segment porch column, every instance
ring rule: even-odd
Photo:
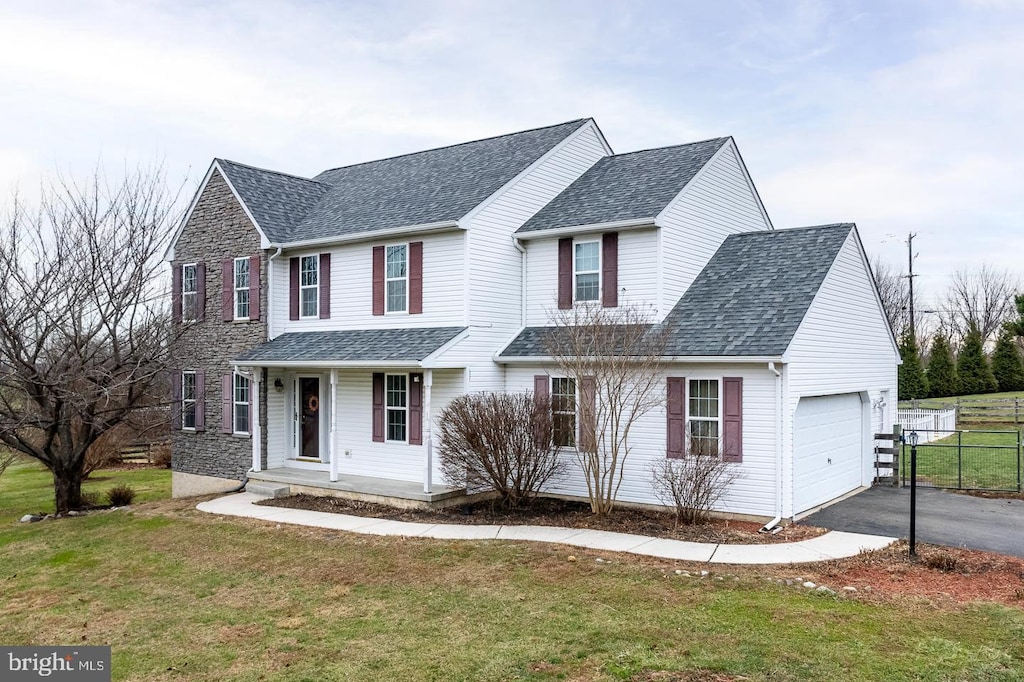
[[[330,482],[337,482],[339,477],[339,468],[335,441],[337,405],[336,407],[337,395],[337,369],[331,369],[330,376],[330,420],[328,450],[330,469]]]
[[[433,457],[431,399],[432,375],[432,369],[425,369],[422,402],[422,410],[424,423],[423,428],[424,433],[425,453],[424,492],[428,494],[432,492],[432,479]]]
[[[255,367],[250,369],[250,402],[252,414],[251,436],[252,454],[252,471],[257,472],[261,471],[262,447],[261,434],[260,390],[261,386],[262,368]]]

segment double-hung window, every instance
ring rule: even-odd
[[[386,246],[385,252],[385,309],[386,313],[403,312],[408,312],[408,244]]]
[[[196,407],[197,403],[196,380],[196,373],[193,371],[183,371],[181,378],[181,407],[182,415],[181,424],[183,429],[196,429]]]
[[[236,258],[234,261],[234,318],[237,320],[248,320],[250,312],[249,304],[250,270],[250,258]]]
[[[314,255],[300,257],[300,318],[314,318],[319,316],[319,257]]]
[[[574,447],[576,443],[576,391],[575,380],[571,378],[553,377],[551,381],[551,405],[553,421],[553,439],[555,447]]]
[[[193,320],[197,318],[198,312],[198,271],[197,264],[193,263],[191,264],[185,264],[181,266],[181,292],[182,318],[188,320]]]
[[[407,442],[408,407],[408,388],[407,384],[408,376],[404,374],[387,374],[385,378],[386,433],[386,440],[394,442]]]
[[[692,454],[711,455],[718,455],[721,430],[719,381],[715,379],[689,380],[688,405],[688,422],[689,450]]]
[[[587,241],[574,243],[574,300],[582,302],[598,301],[600,296],[600,241]]]
[[[239,434],[248,434],[250,431],[250,382],[248,378],[243,375],[235,373],[233,383],[233,432]]]

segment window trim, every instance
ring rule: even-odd
[[[233,319],[236,321],[249,321],[251,312],[251,302],[248,298],[252,274],[249,257],[238,257],[233,259]],[[239,276],[238,263],[245,261],[247,284],[243,287],[239,285],[238,280]],[[244,290],[246,293],[246,314],[244,317],[239,315],[239,293]]]
[[[199,271],[198,262],[181,264],[181,319],[193,321],[198,319],[198,315]],[[186,268],[192,268],[194,273],[194,282],[195,288],[191,291],[186,291],[186,280],[185,272]],[[191,310],[188,304],[189,296],[192,301]]]
[[[319,254],[313,254],[309,255],[299,256],[299,282],[298,293],[299,319],[319,319],[319,314],[320,300],[319,296],[320,280],[320,258]],[[312,272],[316,275],[314,284],[303,284],[302,280],[303,270],[303,263],[305,259],[310,259],[314,265]],[[309,315],[304,314],[304,301],[303,294],[305,290],[313,290],[315,303],[313,314]]]
[[[384,443],[409,444],[409,415],[410,377],[408,373],[384,373]],[[402,377],[404,380],[403,390],[404,398],[404,407],[392,407],[389,402],[390,393],[388,384],[391,377]],[[404,439],[399,440],[390,438],[390,421],[389,417],[392,412],[399,412],[404,413],[405,417],[404,426]]]
[[[689,377],[687,381],[686,392],[686,417],[685,440],[684,446],[686,454],[689,455],[692,437],[691,422],[712,422],[716,424],[716,456],[721,458],[723,454],[723,440],[724,383],[721,377],[705,378],[695,378]],[[693,386],[694,382],[714,382],[717,386],[717,397],[715,398],[717,413],[714,418],[691,415],[691,401],[695,398],[700,399],[695,391]]]
[[[248,377],[236,371],[233,372],[232,389],[232,435],[251,435],[252,424],[250,423],[251,417],[252,383]],[[246,414],[246,425],[248,429],[244,431],[238,430],[238,408],[243,405],[245,406]],[[249,400],[243,401],[238,401],[239,379],[246,383],[245,390]]]
[[[577,449],[579,442],[579,389],[575,378],[562,376],[551,376],[549,381],[550,401],[552,416],[552,439],[556,448],[564,448]],[[554,427],[556,415],[571,415],[573,424],[571,431],[572,442],[566,445],[559,444],[556,439],[557,431]],[[556,410],[556,404],[558,396],[569,395],[555,390],[556,381],[567,381],[572,387],[573,410]]]
[[[409,314],[410,292],[410,253],[409,242],[403,243],[384,244],[384,315],[394,315]],[[396,247],[402,247],[404,251],[405,273],[403,277],[389,277],[388,272],[388,258],[389,250]],[[389,310],[389,283],[397,281],[404,281],[404,308],[400,310]]]
[[[180,398],[181,420],[181,430],[185,431],[196,432],[196,410],[198,409],[197,374],[195,370],[183,370],[181,373],[181,394]],[[191,376],[192,398],[186,398],[186,375]],[[186,426],[186,406],[192,405],[192,426]]]
[[[572,282],[573,304],[579,303],[587,305],[596,304],[601,304],[602,300],[602,296],[603,276],[602,272],[603,262],[603,240],[598,236],[597,238],[582,238],[573,240],[572,261]],[[595,270],[578,270],[576,251],[578,245],[592,244],[596,245],[597,251],[597,266]],[[592,299],[582,300],[578,297],[578,274],[596,274],[598,283],[596,296]]]

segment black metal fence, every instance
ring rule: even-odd
[[[961,430],[939,431],[926,431],[942,437],[926,443],[920,441],[917,447],[917,485],[951,489],[1003,492],[1022,492],[1022,455],[1021,432],[1017,430]],[[910,469],[910,432],[905,431],[901,462],[901,478],[903,485],[909,485]]]

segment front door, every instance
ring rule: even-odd
[[[299,377],[300,419],[300,436],[299,451],[300,457],[307,458],[320,459],[320,379],[316,377]]]

